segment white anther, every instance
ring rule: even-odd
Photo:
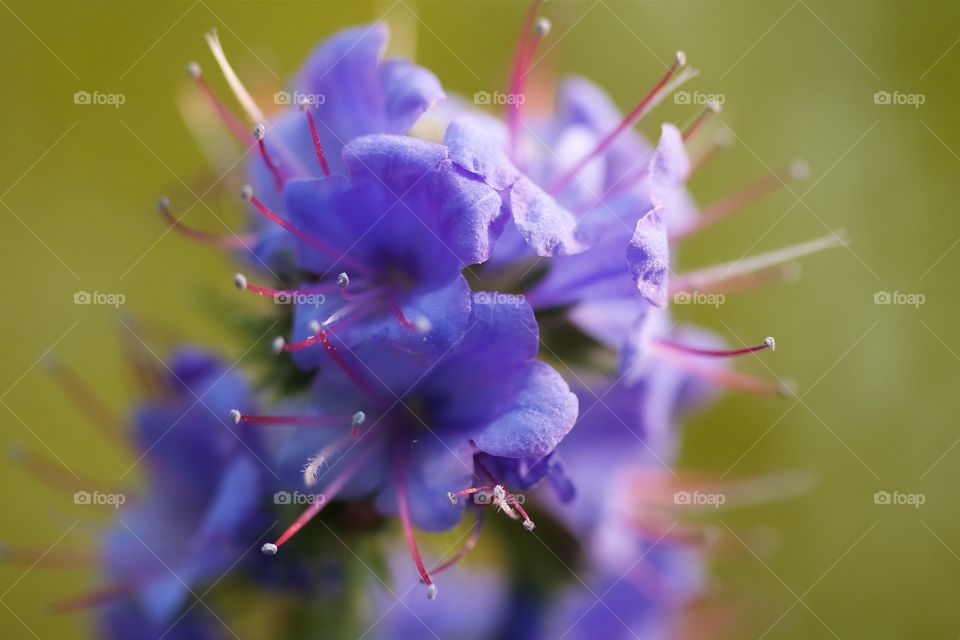
[[[241,190],[240,194],[242,199],[246,201],[250,201],[253,196],[253,190],[252,186],[248,185],[244,185]]]
[[[241,419],[242,415],[240,411],[236,409],[231,409],[229,413],[231,419],[235,424],[239,424]]]
[[[789,177],[794,180],[805,180],[809,175],[809,165],[803,158],[792,161],[789,167]]]
[[[265,555],[274,555],[277,553],[278,549],[277,545],[272,543],[264,543],[261,548],[261,552]]]
[[[414,327],[416,331],[422,334],[428,333],[432,329],[432,324],[430,320],[425,316],[420,315],[413,322]]]
[[[776,347],[776,340],[772,337],[766,337],[763,341],[766,347],[770,349],[771,351],[775,351]]]
[[[550,20],[544,17],[539,17],[536,22],[534,28],[536,35],[540,38],[546,37],[549,33],[551,29],[551,24]]]
[[[246,289],[247,285],[247,280],[244,274],[238,272],[234,276],[233,282],[237,289]]]
[[[285,339],[281,336],[277,336],[274,340],[272,344],[272,349],[275,354],[280,354],[283,350],[286,344]]]

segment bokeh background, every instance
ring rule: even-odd
[[[738,344],[774,334],[780,348],[741,364],[755,374],[795,379],[800,396],[782,400],[729,395],[687,424],[682,466],[734,478],[791,470],[811,473],[818,482],[807,494],[767,505],[717,513],[714,522],[727,537],[714,588],[736,606],[739,638],[956,638],[960,632],[960,524],[956,502],[960,462],[957,404],[960,352],[956,275],[960,260],[960,126],[960,5],[952,1],[866,0],[838,3],[825,0],[553,0],[542,10],[554,23],[539,66],[538,83],[559,72],[591,76],[626,110],[650,87],[677,48],[703,73],[687,90],[722,95],[725,108],[715,121],[732,130],[736,143],[690,183],[699,202],[708,202],[800,156],[810,161],[811,177],[746,209],[740,216],[683,243],[681,268],[706,266],[846,228],[851,244],[805,260],[799,282],[729,297],[722,307],[676,307],[678,317],[706,325]],[[314,44],[338,27],[381,18],[394,26],[393,52],[410,53],[436,72],[450,93],[503,90],[515,34],[526,6],[521,1],[271,2],[164,2],[0,0],[0,52],[4,78],[0,164],[0,253],[4,260],[0,417],[5,445],[21,443],[59,460],[78,475],[112,486],[132,463],[122,449],[104,439],[59,393],[39,362],[49,351],[69,363],[119,412],[130,406],[134,389],[122,364],[123,317],[136,316],[239,357],[245,347],[209,308],[210,291],[239,306],[248,300],[232,294],[232,264],[217,253],[166,232],[152,206],[166,192],[190,224],[216,230],[238,222],[234,175],[222,181],[185,125],[178,107],[195,96],[183,70],[194,59],[226,97],[201,34],[215,25],[239,74],[265,96],[280,88]],[[8,464],[0,465],[3,539],[11,544],[83,549],[108,515],[77,505]],[[0,633],[5,638],[86,637],[84,615],[52,616],[44,609],[50,601],[90,588],[96,576],[84,571],[59,571],[0,563]],[[667,102],[639,126],[654,136],[661,121],[689,122],[698,108]],[[123,294],[123,307],[74,305],[78,291]],[[878,491],[923,495],[922,507],[875,504]],[[74,104],[77,91],[124,95],[122,106]],[[875,304],[875,293],[922,294],[923,305]],[[922,96],[922,105],[876,103],[877,91]]]

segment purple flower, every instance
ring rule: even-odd
[[[466,267],[487,260],[502,220],[497,194],[483,183],[463,174],[450,161],[444,146],[397,136],[367,136],[354,141],[343,150],[349,177],[290,181],[285,190],[285,209],[296,228],[296,257],[300,272],[320,275],[317,284],[306,282],[291,294],[295,303],[294,341],[317,340],[314,323],[351,345],[368,338],[388,335],[400,342],[446,346],[462,332],[469,306],[469,288],[460,272]],[[310,366],[310,356],[301,352],[296,359],[303,366]],[[316,296],[302,295],[311,292],[324,294],[322,300]],[[298,351],[297,345],[287,345],[287,350]]]
[[[137,410],[134,423],[136,439],[147,475],[146,491],[139,501],[121,515],[121,523],[104,539],[108,581],[127,583],[147,618],[156,623],[173,620],[195,584],[218,577],[242,557],[254,538],[262,532],[264,481],[257,435],[248,429],[237,429],[226,418],[230,409],[239,407],[250,411],[250,391],[243,377],[206,352],[182,349],[171,358],[167,383],[170,395],[146,402]]]
[[[121,507],[116,524],[102,536],[99,554],[106,586],[56,604],[56,609],[65,610],[107,604],[99,621],[106,637],[157,637],[198,638],[211,637],[209,620],[197,613],[179,617],[192,591],[205,582],[217,579],[232,568],[260,561],[258,556],[244,557],[269,522],[263,508],[266,489],[261,458],[264,454],[257,434],[246,427],[237,427],[225,419],[234,406],[252,411],[250,390],[243,376],[206,351],[182,347],[162,369],[150,363],[139,365],[138,371],[152,381],[154,393],[134,412],[131,444],[135,457],[130,469],[139,466],[145,474],[143,489],[137,494],[109,494]],[[75,374],[58,365],[54,373],[70,394],[99,421],[113,422]]]
[[[307,460],[304,475],[308,485],[326,483],[325,500],[374,494],[376,507],[384,514],[399,515],[422,580],[436,593],[413,541],[412,526],[437,532],[454,526],[462,516],[464,502],[456,497],[486,491],[490,503],[521,519],[528,530],[534,527],[531,519],[498,477],[496,459],[536,461],[549,455],[572,427],[577,415],[577,400],[556,370],[536,359],[539,332],[531,308],[524,303],[490,304],[497,294],[477,293],[464,328],[444,352],[416,347],[415,343],[396,341],[389,335],[372,335],[351,348],[332,336],[327,347],[336,366],[322,368],[313,378],[318,404],[311,418],[325,426],[304,429],[292,436],[279,461],[287,468],[300,468]],[[271,554],[322,508],[326,501],[308,509],[290,529],[264,550]]]
[[[354,139],[370,134],[402,134],[409,130],[424,112],[444,96],[440,83],[431,72],[408,61],[400,59],[382,59],[389,35],[386,24],[375,23],[342,30],[329,37],[309,56],[288,91],[277,93],[291,106],[264,123],[266,156],[252,158],[250,166],[251,183],[255,191],[268,206],[279,210],[285,198],[276,181],[277,172],[285,180],[347,173],[347,167],[341,153],[345,146]],[[276,261],[268,258],[291,248],[291,239],[278,228],[263,224],[257,219],[255,227],[262,234],[256,251],[269,264]]]

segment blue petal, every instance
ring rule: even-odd
[[[463,266],[481,263],[489,258],[494,242],[503,230],[506,220],[499,194],[484,182],[456,168],[447,158],[446,147],[401,136],[366,136],[351,143],[344,151],[344,157],[352,176],[371,178],[380,182],[397,198],[403,195],[403,203],[398,208],[412,211],[421,224],[415,228],[420,243],[440,242],[459,259]]]
[[[324,97],[314,112],[324,150],[336,162],[341,148],[352,139],[370,133],[405,133],[426,109],[444,96],[440,83],[430,71],[404,61],[394,60],[382,63],[381,59],[389,35],[387,26],[381,22],[340,31],[329,38],[312,53],[304,65],[294,86],[296,91]],[[309,134],[303,140],[309,142]]]
[[[470,486],[474,475],[472,460],[473,451],[466,439],[459,442],[447,439],[443,440],[438,439],[441,434],[424,433],[422,437],[410,443],[404,470],[408,503],[411,521],[417,528],[429,531],[443,531],[455,526],[461,519],[464,507],[463,500],[453,506],[448,497],[448,492],[455,492]],[[398,512],[396,482],[391,482],[378,497],[376,503],[381,513],[393,515]]]
[[[439,145],[397,136],[368,136],[351,143],[343,153],[351,173],[351,180],[335,179],[297,180],[288,182],[285,192],[287,208],[294,223],[310,235],[330,245],[333,255],[326,254],[304,242],[298,243],[300,266],[309,271],[324,273],[337,269],[351,271],[351,260],[370,271],[398,269],[420,286],[440,286],[452,280],[464,266],[484,261],[503,225],[499,194],[480,181],[461,175],[445,158],[445,148]],[[348,258],[340,258],[342,252],[348,253]]]
[[[560,374],[547,364],[533,360],[527,365],[524,385],[513,399],[509,409],[474,439],[479,448],[492,455],[509,457],[544,456],[550,453],[570,430],[576,421],[578,412],[578,401]]]
[[[489,117],[472,115],[459,117],[449,125],[444,137],[444,144],[448,147],[451,160],[463,169],[480,177],[496,190],[503,191],[512,186],[521,175],[505,154],[506,134],[501,123]]]
[[[583,300],[595,301],[607,299],[628,299],[636,296],[636,290],[630,281],[627,259],[622,252],[627,240],[623,237],[605,241],[580,254],[556,258],[552,261],[546,274],[529,295],[529,299],[536,309],[566,305]]]
[[[669,260],[669,247],[666,233],[659,209],[653,209],[639,220],[627,250],[627,259],[632,278],[642,296],[654,306],[663,307],[667,304]]]
[[[577,229],[577,219],[571,212],[560,205],[556,200],[527,178],[521,177],[510,190],[509,204],[517,229],[534,251],[541,256],[559,256],[579,253],[587,248],[578,236]]]
[[[657,205],[665,204],[673,192],[682,188],[690,172],[690,164],[681,132],[672,124],[663,124],[661,137],[651,161],[648,181],[651,201]]]

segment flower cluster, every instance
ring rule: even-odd
[[[206,39],[243,112],[239,117],[209,88],[197,63],[188,72],[229,130],[250,153],[242,196],[251,219],[245,233],[219,237],[184,225],[163,198],[160,214],[179,233],[230,250],[246,267],[233,278],[237,288],[279,303],[271,308],[286,330],[271,342],[277,363],[255,408],[247,382],[205,353],[185,352],[172,357],[164,393],[137,411],[135,448],[148,465],[148,489],[103,544],[108,587],[79,602],[111,602],[103,619],[114,637],[190,628],[199,635],[209,620],[184,602],[194,585],[211,583],[238,564],[249,584],[303,593],[330,587],[313,568],[310,546],[283,548],[316,517],[370,536],[397,520],[410,561],[389,554],[394,573],[414,572],[430,600],[438,597],[437,575],[453,567],[477,545],[481,523],[490,509],[516,521],[539,542],[538,517],[577,542],[584,579],[545,595],[525,580],[458,566],[450,575],[452,598],[441,610],[420,598],[396,610],[375,604],[369,621],[379,637],[420,637],[434,625],[446,635],[664,636],[702,584],[704,529],[677,525],[672,491],[693,481],[674,472],[680,414],[703,403],[718,387],[771,396],[789,392],[782,384],[752,378],[727,366],[730,357],[775,347],[773,338],[731,349],[715,336],[672,321],[667,304],[678,295],[732,292],[782,279],[795,258],[836,243],[833,237],[693,272],[674,274],[671,254],[680,239],[726,217],[773,186],[762,182],[698,209],[685,183],[717,150],[701,134],[718,107],[712,104],[684,130],[667,123],[653,145],[632,128],[667,96],[696,75],[681,52],[649,92],[624,117],[602,91],[581,77],[565,80],[547,113],[524,113],[526,100],[508,100],[502,120],[447,97],[433,73],[406,60],[383,58],[388,29],[376,24],[340,31],[315,49],[285,94],[298,98],[277,113],[264,114],[233,70],[215,33]],[[523,95],[536,48],[551,28],[534,1],[523,24],[509,81],[510,95]],[[415,530],[437,532],[458,527],[467,512],[476,523],[465,545],[448,559],[432,563],[421,554]],[[310,496],[299,515],[268,496]],[[263,533],[273,519],[286,520],[282,534]],[[249,545],[259,546],[264,557],[246,558]],[[334,582],[343,586],[348,572],[339,565]],[[595,593],[611,594],[597,608]]]

